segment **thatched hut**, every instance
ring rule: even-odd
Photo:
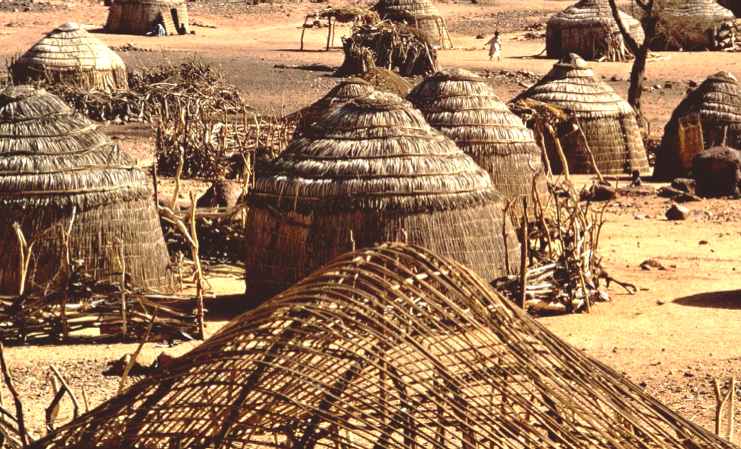
[[[68,233],[69,259],[81,261],[83,271],[99,280],[124,271],[135,286],[157,289],[166,285],[166,272],[169,261],[148,177],[102,133],[87,118],[75,113],[57,97],[43,90],[25,86],[16,86],[0,91],[0,202],[3,212],[0,218],[0,293],[18,293],[20,274],[19,237],[15,230],[17,223],[31,249],[26,251],[29,257],[26,286],[44,286],[54,280],[67,255],[64,242]]]
[[[15,84],[22,84],[40,80],[54,83],[58,82],[69,83],[88,89],[98,89],[108,91],[128,88],[127,73],[125,65],[121,58],[101,41],[73,22],[68,22],[54,29],[11,64],[10,68]]]
[[[462,265],[418,247],[389,244],[346,254],[253,311],[236,318],[210,339],[110,400],[36,442],[29,449],[230,448],[270,449],[287,448],[409,449],[413,448],[564,449],[626,448],[647,449],[735,449],[734,445],[676,414],[618,372],[593,359],[561,339],[489,287],[484,280]]]
[[[416,86],[409,96],[413,104],[422,111],[429,123],[452,140],[490,174],[495,188],[508,199],[518,199],[517,206],[521,205],[520,197],[531,197],[532,193],[544,194],[547,190],[541,151],[534,138],[533,132],[525,126],[521,119],[510,111],[484,79],[469,71],[461,69],[439,71]]]
[[[190,32],[188,10],[186,0],[112,0],[105,28],[107,32],[134,34],[144,34],[151,31],[157,22],[162,23],[168,35],[185,34]]]
[[[338,255],[355,247],[361,248],[385,241],[407,241],[422,245],[466,263],[490,281],[506,273],[508,263],[514,272],[519,255],[519,247],[511,225],[505,217],[502,196],[493,188],[489,175],[449,139],[429,126],[420,112],[414,109],[410,103],[393,94],[376,92],[352,101],[317,120],[306,135],[292,141],[284,152],[257,178],[248,198],[250,228],[247,233],[246,279],[248,296],[258,300],[287,287]]]
[[[614,61],[625,60],[630,56],[630,52],[625,45],[622,35],[612,13],[608,0],[580,0],[575,4],[556,14],[548,20],[546,30],[546,49],[548,57],[560,59],[572,53],[578,54],[585,59],[592,60],[603,58]],[[623,23],[637,42],[642,43],[644,38],[643,29],[639,21],[620,10],[620,14]]]
[[[624,100],[606,83],[599,79],[583,59],[577,55],[572,54],[556,63],[551,71],[533,86],[518,96],[514,101],[522,99],[531,99],[548,104],[565,112],[572,117],[571,123],[559,130],[559,136],[571,173],[594,173],[590,152],[593,154],[596,165],[602,174],[619,174],[637,171],[642,175],[650,172],[646,152],[635,113],[631,106]],[[546,139],[545,143],[548,151],[549,160],[555,173],[562,170],[559,156],[554,147],[552,139]]]
[[[727,144],[732,147],[741,148],[741,89],[735,76],[728,72],[719,72],[709,77],[679,103],[665,127],[662,142],[656,156],[655,177],[662,180],[667,180],[688,175],[695,155],[703,149]]]
[[[433,4],[431,0],[380,0],[373,8],[379,15],[381,19],[404,23],[416,29],[430,45],[444,49],[453,47],[444,18]]]
[[[733,36],[735,17],[731,11],[718,4],[717,0],[661,0],[658,7],[659,19],[657,26],[657,37],[653,40],[652,48],[656,50],[679,50],[692,51],[715,50],[729,48],[735,44]]]

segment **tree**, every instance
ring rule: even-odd
[[[658,11],[656,0],[635,0],[636,4],[643,10],[643,16],[641,22],[645,37],[644,42],[639,45],[637,41],[632,36],[623,22],[616,4],[616,0],[609,0],[613,16],[617,24],[625,44],[635,57],[633,66],[631,71],[629,91],[628,92],[628,102],[633,107],[641,119],[642,117],[641,104],[641,100],[643,89],[643,82],[645,75],[647,58],[651,44],[657,33],[658,15]]]

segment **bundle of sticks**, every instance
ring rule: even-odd
[[[343,39],[343,48],[345,55],[344,64],[336,71],[336,76],[346,76],[363,73],[375,67],[379,67],[397,71],[403,76],[425,75],[437,71],[437,55],[434,49],[418,31],[406,25],[387,21],[383,21],[376,24],[363,24],[355,27],[351,36]]]
[[[610,301],[609,293],[601,286],[604,280],[607,287],[614,282],[626,289],[629,293],[635,293],[635,286],[616,280],[605,271],[598,250],[606,205],[595,207],[594,203],[580,201],[581,196],[567,180],[557,184],[549,183],[549,194],[544,197],[533,194],[534,207],[526,208],[535,214],[522,222],[521,229],[523,265],[521,274],[502,277],[493,283],[496,288],[526,309],[534,313],[555,313],[589,311],[592,303]]]
[[[223,74],[208,64],[195,60],[177,65],[169,64],[133,71],[128,74],[130,89],[125,91],[111,91],[87,90],[70,84],[56,81],[38,81],[41,86],[60,97],[73,108],[97,121],[147,122],[176,119],[179,110],[185,108],[195,109],[209,113],[238,112],[246,107],[237,88],[225,82]]]
[[[179,104],[170,109],[175,118],[168,121],[163,115],[158,122],[156,146],[157,166],[158,173],[170,176],[180,175],[190,178],[217,179],[249,179],[254,170],[255,161],[259,158],[274,158],[290,141],[295,124],[283,119],[257,114],[247,108],[234,112],[225,109],[219,114],[212,114],[200,108],[198,104]]]

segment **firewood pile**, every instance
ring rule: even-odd
[[[36,290],[15,296],[0,296],[0,340],[7,343],[19,344],[55,342],[83,340],[96,342],[109,341],[138,341],[147,334],[149,341],[168,341],[194,339],[198,336],[198,327],[194,301],[187,298],[134,291],[118,282],[108,281],[94,281],[74,270],[66,287],[55,291],[47,292]]]
[[[237,113],[245,107],[238,90],[224,81],[222,72],[209,65],[198,61],[191,61],[177,65],[163,65],[130,72],[129,77],[130,90],[107,92],[95,90],[87,90],[65,83],[40,82],[41,86],[60,97],[73,108],[97,121],[144,122],[152,122],[156,120],[169,120],[177,118],[176,113],[183,109],[197,110],[203,113]]]
[[[364,24],[355,27],[352,36],[343,39],[343,49],[346,56],[341,67],[336,72],[336,76],[346,76],[363,73],[375,67],[379,67],[397,71],[403,76],[425,75],[437,71],[437,55],[435,50],[418,31],[405,25],[386,21],[375,24]]]
[[[582,195],[574,189],[570,182],[566,181],[557,184],[549,184],[549,193],[546,198],[534,196],[534,206],[529,209],[535,214],[521,225],[521,236],[527,235],[527,239],[523,238],[522,255],[527,264],[525,275],[514,275],[506,276],[494,282],[494,287],[532,313],[568,313],[588,311],[594,303],[610,301],[609,294],[605,288],[614,282],[632,294],[637,289],[632,284],[621,282],[611,277],[605,270],[598,252],[606,205],[599,206],[587,201],[581,201]]]

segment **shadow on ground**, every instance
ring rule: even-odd
[[[715,308],[737,310],[741,310],[741,290],[733,290],[731,291],[726,291],[705,293],[679,298],[673,301],[673,303],[686,306]]]

